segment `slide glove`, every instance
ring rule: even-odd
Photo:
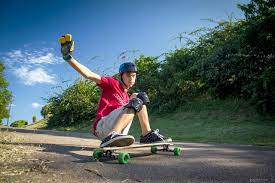
[[[66,34],[64,37],[64,35],[59,38],[59,42],[61,45],[61,52],[63,56],[63,58],[65,61],[69,61],[72,57],[72,53],[74,49],[74,41],[72,39],[72,35],[70,34]]]

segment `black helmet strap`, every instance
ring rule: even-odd
[[[124,86],[126,86],[125,82],[124,82],[122,77],[123,73],[120,73],[120,79]]]

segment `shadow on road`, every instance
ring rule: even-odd
[[[87,147],[71,145],[52,144],[38,143],[4,143],[7,144],[14,145],[31,146],[40,147],[42,148],[41,152],[45,152],[56,153],[66,156],[71,156],[78,159],[82,160],[87,161],[91,160],[92,162],[91,156],[92,156],[92,151],[97,147]],[[90,155],[83,155],[75,153],[73,152],[78,151],[85,151],[90,151],[91,153]]]
[[[15,128],[10,128],[12,127],[6,128],[1,128],[0,126],[0,131],[13,132],[27,133],[36,134],[45,134],[55,136],[73,137],[84,138],[96,139],[96,137],[91,133],[72,132],[67,131],[63,131],[47,130],[39,130],[33,129]]]

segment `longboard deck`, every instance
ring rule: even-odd
[[[139,148],[150,147],[151,149],[151,153],[156,154],[158,150],[159,151],[169,152],[173,152],[175,156],[179,156],[181,152],[181,148],[177,147],[175,147],[172,149],[168,147],[173,146],[175,145],[171,142],[158,142],[160,143],[141,144],[138,143],[130,145],[131,146],[115,147],[107,147],[95,149],[93,153],[93,158],[96,159],[106,158],[109,159],[118,159],[119,163],[123,164],[127,164],[130,158],[130,157],[129,153],[125,152],[121,152],[117,155],[115,154],[117,154],[116,150],[130,149]]]
[[[117,147],[107,147],[99,148],[99,150],[106,151],[110,151],[119,150],[126,149],[141,148],[145,147],[160,146],[166,145],[171,146],[175,145],[174,144],[170,142],[160,142],[158,143],[154,143],[144,144],[136,143],[129,146]]]

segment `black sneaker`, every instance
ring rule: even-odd
[[[129,135],[126,135],[120,134],[116,132],[112,132],[110,135],[103,139],[100,145],[101,149],[103,147],[111,147],[115,146],[117,147],[128,146],[134,143],[135,140],[133,136]]]
[[[170,137],[168,138],[160,134],[158,129],[154,130],[150,130],[152,131],[150,132],[144,136],[141,136],[140,139],[140,143],[149,143],[164,142],[172,142],[172,139]]]

